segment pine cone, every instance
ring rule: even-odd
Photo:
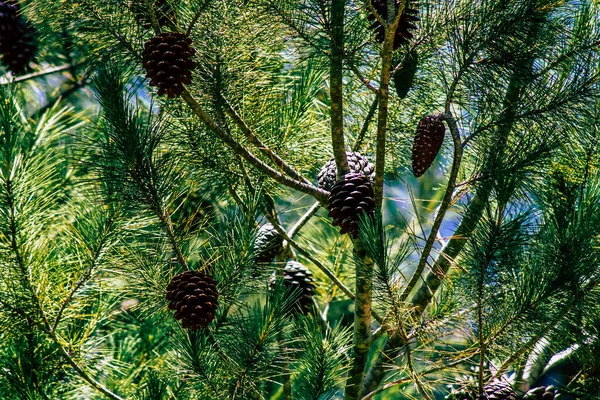
[[[418,16],[418,10],[414,9],[409,6],[410,1],[407,1],[399,21],[395,34],[393,48],[394,50],[398,49],[402,45],[408,43],[413,37],[411,30],[417,29],[417,26],[413,24],[421,19]],[[370,27],[376,31],[376,40],[383,44],[385,33],[384,26],[382,26],[374,15],[370,14],[367,19],[373,22]],[[371,0],[373,6],[383,20],[387,20],[388,15],[387,10],[387,0]],[[398,10],[400,5],[400,0],[396,0],[396,10]]]
[[[260,227],[255,242],[255,261],[258,263],[268,263],[272,262],[276,255],[282,250],[283,238],[277,231],[272,224],[268,223]]]
[[[476,396],[477,390],[472,388],[466,389],[453,390],[446,398],[446,400],[517,400],[517,394],[508,383],[496,380],[484,386],[483,394],[480,396]]]
[[[314,295],[315,287],[312,273],[302,264],[296,261],[289,260],[284,267],[282,284],[285,289],[292,290],[300,290],[300,295],[294,309],[294,313],[308,314],[313,308],[313,302],[312,298]],[[276,286],[276,275],[275,273],[270,277],[269,286],[271,290]]]
[[[349,173],[334,185],[329,196],[327,208],[329,212],[329,216],[333,219],[332,226],[341,226],[340,234],[348,233],[355,238],[358,236],[359,224],[359,217],[361,213],[365,212],[369,215],[373,215],[375,205],[373,188],[370,179],[363,174]]]
[[[442,114],[424,117],[419,123],[417,128],[412,150],[412,159],[413,173],[415,177],[419,177],[423,175],[433,162],[439,151],[442,145],[445,134],[445,127],[442,121]]]
[[[364,156],[356,152],[346,152],[349,169],[353,173],[362,173],[367,176],[373,181],[375,176],[375,166]],[[337,169],[335,159],[331,158],[321,169],[318,175],[318,187],[327,191],[331,191],[331,189],[335,184],[337,180]]]
[[[12,72],[16,75],[20,75],[30,70],[29,64],[34,59],[37,49],[37,45],[35,39],[35,31],[19,14],[19,5],[15,2],[0,1],[0,52],[3,64]]]
[[[175,22],[175,8],[166,0],[154,0],[152,6],[158,23],[160,27],[166,26],[171,22]],[[151,28],[151,17],[144,1],[142,0],[133,0],[130,4],[130,9],[137,17],[143,27],[147,29]]]
[[[150,86],[158,86],[158,95],[166,94],[170,98],[181,95],[184,90],[184,85],[191,84],[191,72],[195,65],[192,59],[196,51],[190,46],[192,41],[183,34],[167,32],[157,35],[146,43],[143,53],[143,66],[147,73],[147,77],[151,79]]]
[[[407,54],[403,62],[398,70],[394,73],[393,78],[396,91],[399,98],[402,99],[406,97],[409,91],[413,84],[414,78],[416,74],[418,66],[418,54],[413,50]]]
[[[550,385],[545,387],[538,387],[530,390],[523,396],[523,400],[554,400],[557,396],[559,394],[554,386]]]
[[[176,310],[174,318],[181,321],[184,328],[195,330],[207,327],[213,321],[218,304],[218,293],[216,287],[216,283],[211,276],[197,271],[187,271],[174,277],[169,286],[168,284],[166,297],[169,302],[169,309]]]

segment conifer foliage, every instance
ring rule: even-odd
[[[0,399],[272,399],[343,400],[432,399],[596,399],[600,385],[600,157],[600,2],[589,0],[434,0],[430,1],[350,0],[0,0]]]

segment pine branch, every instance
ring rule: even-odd
[[[477,190],[473,198],[469,204],[466,212],[452,236],[440,253],[435,261],[433,269],[427,274],[419,286],[414,285],[413,296],[406,292],[408,302],[414,306],[414,314],[417,319],[424,312],[426,307],[434,297],[437,290],[442,283],[454,260],[465,246],[467,239],[475,229],[482,215],[492,190],[491,182],[484,182]],[[528,71],[523,72],[522,66],[516,66],[510,81],[504,100],[500,119],[501,123],[496,124],[496,138],[495,148],[490,152],[500,159],[498,155],[502,154],[505,150],[509,135],[512,131],[515,120],[516,112],[515,108],[522,95],[522,90],[532,78]],[[366,383],[363,387],[363,393],[372,392],[378,386],[385,376],[384,363],[385,359],[396,359],[397,349],[404,344],[398,335],[393,335],[388,340],[382,352],[375,361],[367,376]],[[493,170],[494,166],[487,165],[488,168]],[[457,85],[451,85],[454,91]],[[448,101],[446,107],[451,106]],[[528,62],[533,63],[532,58]],[[449,100],[454,96],[448,96]],[[465,143],[460,146],[464,147]]]
[[[370,83],[368,79],[367,80],[353,63],[350,67],[351,70],[367,89],[376,94],[378,94],[379,90]]]
[[[356,266],[356,290],[354,328],[354,355],[352,365],[346,385],[344,396],[346,400],[353,400],[359,398],[364,378],[368,353],[370,346],[370,329],[372,301],[372,291],[374,260],[368,257],[362,242],[354,239],[354,258]],[[388,20],[384,25],[385,29],[385,36],[382,53],[382,68],[379,89],[379,104],[374,189],[376,210],[380,210],[383,202],[383,179],[385,166],[386,140],[389,88],[389,84],[391,77],[391,61],[393,49],[394,35],[404,8],[403,2],[395,15],[391,10],[396,10],[395,2],[387,2],[395,4],[389,5]],[[367,2],[371,8],[372,4]]]
[[[181,95],[184,100],[199,119],[207,125],[209,129],[213,132],[236,153],[246,160],[257,169],[274,180],[284,185],[310,195],[322,203],[327,202],[328,192],[317,188],[314,185],[296,181],[286,176],[270,167],[259,159],[247,149],[238,142],[230,135],[226,132],[222,130],[208,114],[204,112],[199,103],[190,94],[187,90]]]
[[[211,0],[204,0],[194,15],[186,31],[185,36],[189,36],[193,30],[195,25],[204,11],[207,9],[210,4]]]
[[[150,0],[142,0],[143,3],[146,9],[148,10],[150,18],[150,22],[153,30],[156,35],[159,35],[161,32],[161,28],[157,17],[153,7],[152,6],[150,2]]]
[[[382,62],[379,90],[379,103],[377,125],[376,150],[374,191],[375,199],[375,209],[381,210],[383,199],[386,149],[387,139],[387,122],[389,110],[389,84],[391,79],[392,65],[393,46],[395,38],[395,33],[405,6],[405,2],[401,2],[397,10],[394,1],[388,1],[388,21],[383,25],[385,29],[385,35],[381,54]],[[396,10],[395,15],[393,10]]]
[[[361,400],[369,400],[381,393],[393,387],[400,385],[408,384],[413,382],[413,377],[409,378],[404,378],[393,381],[386,383],[380,387],[375,389],[371,392],[361,397]],[[436,367],[432,367],[420,373],[422,376],[426,376],[430,374],[435,373],[446,370],[469,361],[471,357],[466,357],[450,362],[446,362],[440,363],[440,365]]]
[[[360,390],[364,377],[368,354],[370,346],[372,303],[372,287],[374,264],[373,259],[369,257],[360,239],[354,241],[354,247],[353,254],[356,267],[356,296],[354,300],[355,305],[354,316],[354,325],[353,356],[351,368],[348,374],[344,396],[344,400],[350,400],[359,399]]]
[[[379,102],[379,94],[377,94],[372,102],[364,122],[362,126],[358,136],[353,146],[352,150],[355,152],[359,151],[360,148],[368,131],[369,126],[377,110]]]
[[[54,98],[48,101],[45,105],[41,107],[32,114],[31,118],[36,118],[55,106],[59,101],[67,99],[74,94],[79,90],[88,86],[92,81],[86,77],[84,78],[78,81],[74,82],[67,88],[62,91]]]
[[[567,314],[576,306],[576,302],[572,299],[558,312],[556,317],[544,326],[537,334],[532,337],[516,351],[512,355],[505,359],[494,375],[494,379],[503,375],[514,362],[533,348],[540,340],[554,329],[565,316]]]
[[[231,117],[246,136],[249,142],[251,143],[277,166],[278,168],[286,173],[292,178],[311,186],[311,182],[294,169],[276,154],[258,138],[252,130],[223,95],[219,94],[226,108],[227,114]]]
[[[338,179],[344,176],[349,170],[346,153],[344,137],[343,104],[343,73],[344,47],[344,26],[345,0],[332,0],[331,9],[331,20],[330,24],[331,30],[330,86],[330,92],[331,100],[330,111],[332,147],[337,170]]]
[[[83,64],[68,64],[60,66],[48,68],[44,70],[24,75],[11,79],[3,78],[0,80],[0,84],[2,86],[26,81],[40,77],[70,70],[75,67],[82,65]]]
[[[76,293],[91,277],[93,272],[97,268],[97,263],[103,250],[105,249],[106,243],[115,223],[114,215],[108,217],[103,226],[101,234],[95,249],[89,249],[91,252],[88,267],[71,289],[61,304],[53,323],[50,331],[54,333],[59,325],[62,315],[65,310],[70,303]]]
[[[47,320],[45,320],[46,331],[54,343],[59,347],[61,354],[67,362],[77,373],[85,381],[93,388],[111,400],[126,400],[114,393],[92,377],[76,362],[62,344],[55,332],[53,332]]]
[[[307,212],[300,217],[294,226],[289,230],[288,235],[292,239],[316,213],[317,213],[321,206],[319,202],[314,202]]]
[[[351,290],[342,283],[337,277],[333,271],[332,271],[319,261],[315,258],[307,251],[294,241],[276,219],[269,215],[267,215],[267,218],[277,231],[283,238],[286,241],[294,248],[304,257],[310,261],[316,266],[351,299],[355,297]]]

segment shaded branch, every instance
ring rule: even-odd
[[[359,150],[366,135],[368,131],[369,126],[377,110],[379,101],[379,94],[377,94],[374,99],[370,107],[367,115],[352,149],[355,152]]]

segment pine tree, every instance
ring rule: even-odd
[[[600,381],[600,243],[600,176],[598,150],[600,115],[600,3],[590,0],[453,0],[449,1],[257,0],[9,0],[0,2],[0,51],[2,60],[17,61],[0,65],[0,382],[0,397],[10,399],[266,399],[519,398],[596,399]]]

